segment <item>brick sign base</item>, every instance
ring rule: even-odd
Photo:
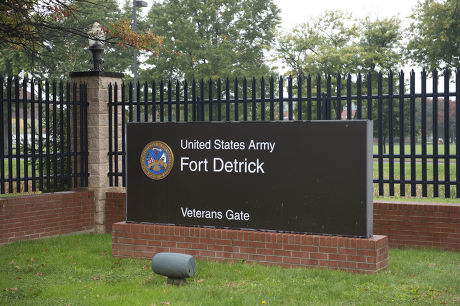
[[[158,252],[173,252],[189,254],[198,259],[255,262],[266,265],[277,265],[289,268],[300,267],[324,267],[360,273],[374,273],[386,269],[388,265],[388,236],[375,235],[370,238],[353,238],[332,236],[309,235],[237,230],[205,228],[119,222],[114,224],[112,228],[112,254],[116,257],[126,257],[151,259]]]

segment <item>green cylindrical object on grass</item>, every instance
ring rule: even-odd
[[[152,260],[152,268],[155,273],[172,278],[181,278],[192,277],[196,273],[197,269],[195,261],[193,256],[185,254],[175,253],[169,253],[165,252],[163,253],[159,253],[154,256]]]

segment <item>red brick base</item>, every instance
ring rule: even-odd
[[[460,203],[442,203],[398,202],[382,202],[374,202],[374,233],[386,235],[389,237],[389,243],[390,247],[432,248],[456,251],[460,251]]]
[[[112,225],[112,252],[114,257],[151,258],[158,252],[173,252],[190,254],[199,259],[212,260],[242,260],[269,265],[277,265],[285,267],[324,267],[362,273],[374,273],[387,268],[388,262],[388,238],[384,236],[376,236],[368,239],[327,236],[249,231],[176,226],[168,225],[142,224],[120,222]]]
[[[94,215],[95,211],[94,196],[93,191],[70,191],[68,192],[62,192],[11,197],[0,198],[0,245],[20,240],[25,240],[91,230],[94,228]]]

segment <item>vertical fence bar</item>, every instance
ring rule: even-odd
[[[119,177],[118,173],[119,171],[118,162],[119,158],[118,149],[119,146],[118,141],[118,85],[119,84],[115,83],[113,89],[114,90],[113,95],[113,103],[111,106],[113,109],[113,144],[114,164],[114,182],[115,186],[119,186]],[[145,104],[144,109],[145,114],[148,114],[147,103],[147,99],[144,100]],[[148,90],[149,89],[145,90],[146,85],[144,88],[144,97],[148,94]],[[109,121],[111,115],[109,112]],[[109,168],[112,169],[112,167]]]
[[[129,102],[129,122],[132,122],[133,120],[133,87],[131,81],[129,84],[129,98],[128,96]]]
[[[261,81],[261,108],[260,106],[261,112],[261,120],[265,121],[266,119],[265,100],[265,81],[264,77],[262,77],[260,83]]]
[[[83,86],[84,85],[80,84],[79,93],[80,93],[79,97],[80,105],[80,187],[84,187],[84,154],[85,150],[84,141],[84,105],[85,103],[83,97],[84,93],[83,90]]]
[[[176,114],[175,118],[176,122],[179,122],[180,120],[180,84],[178,80],[176,80],[175,89]]]
[[[110,187],[114,186],[113,181],[114,172],[113,171],[113,157],[114,151],[112,143],[112,130],[114,126],[116,130],[116,125],[112,125],[112,116],[113,106],[112,102],[113,90],[111,82],[108,87],[109,92],[108,93],[108,143],[109,151],[108,155],[109,163],[109,185]]]
[[[5,159],[5,154],[4,134],[5,136],[4,129],[4,95],[4,80],[3,76],[0,76],[0,118],[2,118],[2,122],[0,125],[0,180],[0,193],[3,194],[5,193],[5,163],[4,165]]]
[[[283,78],[281,75],[279,78],[279,120],[284,120],[284,112],[283,95],[283,87],[284,89],[283,82]]]
[[[342,91],[341,84],[342,86],[341,76],[339,73],[337,76],[336,84],[337,96],[336,115],[336,119],[339,120],[341,119],[342,107]]]
[[[370,121],[371,120],[373,119],[372,112],[373,111],[372,108],[373,101],[372,100],[372,75],[370,71],[367,76],[367,117]]]
[[[234,83],[234,89],[235,107],[234,106],[235,119],[237,121],[239,121],[238,103],[238,80],[239,79],[235,78]]]
[[[317,76],[316,82],[317,81],[316,87],[317,87],[316,99],[317,115],[316,120],[321,120],[321,104],[322,100],[321,93],[321,79],[319,73]]]
[[[217,116],[217,120],[220,121],[222,120],[222,106],[221,89],[221,80],[219,77],[217,80]]]
[[[243,79],[243,121],[247,121],[247,80],[245,76]]]
[[[382,74],[383,73],[379,72],[378,77],[378,171],[379,191],[379,195],[382,196],[384,195],[383,170],[383,144],[384,146],[383,139],[383,101],[382,78]]]
[[[255,121],[256,119],[257,112],[256,101],[256,81],[254,76],[252,79],[252,88],[251,92],[252,96],[252,121]]]
[[[53,140],[53,155],[52,153],[53,159],[53,189],[56,190],[57,188],[58,173],[57,168],[57,136],[57,90],[56,83],[57,82],[53,81],[52,86],[52,101],[53,109],[52,118],[53,122],[52,126],[53,126],[52,130]]]
[[[288,79],[288,120],[293,120],[293,104],[292,87],[292,76],[290,75]]]
[[[350,73],[348,73],[347,78],[347,120],[351,120],[352,118],[352,97],[351,99],[352,94],[351,77]]]
[[[400,196],[405,196],[405,143],[404,139],[405,133],[404,111],[404,73],[401,69],[399,76],[399,124],[399,141],[400,153],[399,151],[400,159]]]
[[[121,139],[122,137],[121,142],[122,151],[121,149],[122,175],[122,186],[126,188],[126,163],[125,132],[126,121],[125,116],[126,109],[125,92],[125,85],[122,81],[121,88]],[[155,85],[153,81],[152,94],[152,104],[153,102],[152,111],[153,121],[155,121],[156,116],[155,93]]]
[[[227,77],[225,80],[225,121],[230,121],[230,81]]]
[[[410,129],[411,163],[411,196],[416,196],[416,145],[415,122],[415,74],[414,70],[411,70],[410,77]]]
[[[212,79],[209,79],[208,86],[208,99],[209,103],[208,104],[208,112],[209,120],[207,121],[213,121],[213,83]]]
[[[308,75],[307,80],[307,120],[312,120],[312,88],[311,79],[311,75]]]
[[[168,80],[167,87],[167,100],[168,118],[168,122],[172,122],[172,87],[171,80]]]
[[[323,100],[324,110],[325,115],[324,118],[326,119],[330,119],[333,117],[328,117],[329,116],[328,112],[330,112],[332,116],[332,110],[330,109],[331,105],[332,95],[332,83],[331,76],[328,74],[326,77],[326,99],[325,101],[323,96]],[[334,109],[335,111],[337,106],[337,104],[336,102]],[[336,111],[335,112],[336,114],[336,119],[338,118],[337,116],[338,112]],[[326,110],[327,108],[327,112]]]
[[[66,103],[65,101],[66,109],[66,118],[67,116],[66,125],[66,145],[67,147],[66,152],[67,164],[66,162],[67,170],[66,168],[67,178],[67,188],[71,188],[72,184],[71,165],[71,130],[70,99],[70,83],[66,81]]]
[[[49,86],[49,82],[47,79],[45,82],[45,124],[46,146],[45,150],[46,168],[46,189],[49,190],[51,182],[50,181],[51,173],[50,164],[51,166],[50,159],[51,159],[50,152],[50,117],[49,110],[50,112]]]
[[[136,108],[136,122],[141,122],[140,107],[141,109],[140,92],[140,84],[138,80],[136,84],[135,83],[136,97],[136,102],[135,100]]]
[[[444,72],[444,164],[445,198],[450,198],[450,152],[449,148],[450,144],[449,125],[449,90],[450,72],[447,68]]]
[[[188,85],[187,80],[184,80],[184,89],[183,87],[184,93],[184,122],[188,122],[189,121],[188,106],[189,102],[188,97]]]
[[[64,158],[65,160],[64,149],[65,140],[64,133],[64,96],[63,81],[61,80],[59,84],[59,120],[60,120],[59,124],[60,150],[59,154],[60,160],[60,182],[59,180],[61,190],[65,189],[64,188],[64,181],[65,183],[64,176],[65,176],[64,171]]]
[[[31,108],[30,106],[31,111],[30,116],[31,114],[31,160],[32,182],[32,191],[35,192],[36,190],[36,147],[35,149],[36,143],[36,124],[35,111],[36,107],[35,98],[35,83],[34,79],[31,79],[31,85],[30,83],[31,93]]]
[[[433,155],[433,193],[434,197],[439,197],[438,174],[438,74],[437,70],[433,70],[433,89],[432,87],[433,92],[433,107],[432,111],[433,115]]]
[[[456,197],[460,199],[460,143],[460,69],[458,68],[457,67],[456,74],[456,81],[455,79],[456,87],[456,140]]]
[[[73,112],[73,154],[74,158],[73,163],[73,176],[74,174],[73,182],[73,186],[75,189],[78,185],[78,176],[77,178],[78,171],[77,166],[78,168],[77,160],[78,162],[77,137],[78,137],[77,130],[77,85],[75,81],[72,85],[72,91],[73,100],[72,98]]]
[[[421,76],[421,135],[421,140],[422,162],[422,196],[427,198],[427,123],[426,104],[427,100],[426,89],[426,72],[427,71],[423,70]]]
[[[164,85],[162,79],[160,82],[159,92],[160,96],[160,122],[164,122]]]
[[[42,83],[41,80],[38,84],[38,136],[39,142],[38,146],[39,154],[39,190],[43,190],[43,137],[43,133],[42,135],[43,130],[42,126],[43,118],[42,120],[43,112],[43,106],[42,87]]]
[[[23,78],[23,101],[22,99],[23,107],[23,151],[24,185],[24,192],[28,192],[28,137],[28,133],[27,128],[28,116],[27,107],[28,109],[27,102],[28,99],[27,94],[27,80]]]
[[[226,120],[227,122],[230,121],[230,82],[228,78],[226,78],[225,92],[225,96],[226,102],[225,100],[226,106]]]
[[[217,90],[216,88],[217,94],[217,121],[222,121],[222,82],[219,77],[219,79],[217,79]]]
[[[204,96],[205,90],[204,79],[201,79],[200,84],[200,97],[198,105],[199,115],[199,119],[200,121],[204,121],[205,107],[205,94]]]
[[[156,122],[157,115],[156,96],[156,85],[155,81],[152,81],[152,122]],[[122,98],[121,96],[122,101],[122,105],[124,105],[124,84],[122,84]],[[124,115],[124,106],[122,106],[123,110],[122,115]],[[124,125],[123,126],[124,128]],[[124,140],[123,141],[124,143]]]
[[[394,97],[393,88],[393,72],[391,70],[388,77],[388,89],[389,93],[388,104],[388,117],[389,115],[388,122],[389,144],[389,188],[390,196],[394,196],[394,150],[393,119],[394,111],[393,106],[394,108],[393,101]]]
[[[144,117],[144,122],[148,122],[149,109],[148,104],[149,106],[148,91],[148,86],[147,82],[144,82]],[[115,107],[116,109],[116,106]]]
[[[16,161],[16,189],[17,193],[21,193],[21,183],[20,185],[21,177],[20,168],[21,164],[21,160],[20,156],[21,152],[20,145],[20,115],[19,108],[20,110],[19,93],[19,78],[15,76],[15,134],[16,138],[15,143],[16,149],[15,153]]]
[[[196,82],[194,79],[192,82],[192,121],[197,121],[197,105],[196,88]]]
[[[12,147],[12,92],[12,78],[9,76],[7,79],[7,132],[8,153],[8,192],[11,193],[13,192],[13,161],[12,156],[13,158]]]
[[[274,119],[274,77],[272,76],[271,75],[269,84],[270,100],[270,107],[269,112],[270,120],[273,121]]]
[[[362,119],[362,76],[360,72],[359,72],[357,76],[357,118],[358,120]]]
[[[328,120],[330,120],[329,113],[330,115],[330,106],[328,102],[328,100],[331,101],[328,98],[326,93],[323,93],[322,95],[323,115],[323,119]]]
[[[200,100],[200,121],[205,121],[205,109],[206,101],[203,95],[202,98]]]
[[[302,75],[298,75],[297,82],[297,86],[298,90],[297,95],[297,118],[298,120],[302,120],[303,119],[302,114]]]

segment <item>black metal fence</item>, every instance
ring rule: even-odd
[[[286,82],[283,77],[276,78],[243,80],[216,80],[184,82],[150,82],[133,88],[132,84],[114,84],[109,87],[108,109],[109,113],[109,177],[111,186],[126,186],[126,155],[124,128],[126,122],[185,121],[310,120],[338,120],[369,119],[374,120],[374,193],[380,195],[452,197],[459,197],[460,170],[457,166],[460,160],[460,144],[457,139],[460,134],[460,71],[452,72],[446,69],[440,77],[435,70],[429,80],[425,71],[420,74],[420,90],[416,92],[416,74],[411,70],[408,83],[402,70],[398,75],[380,73],[351,76],[300,76],[296,78],[289,77]],[[137,99],[133,102],[133,90],[136,90]],[[445,84],[439,91],[440,80]]]
[[[0,188],[1,194],[37,191],[53,191],[88,186],[87,115],[86,84],[79,85],[61,82],[57,83],[43,82],[35,80],[24,80],[0,77],[0,117],[2,121],[0,128]]]

